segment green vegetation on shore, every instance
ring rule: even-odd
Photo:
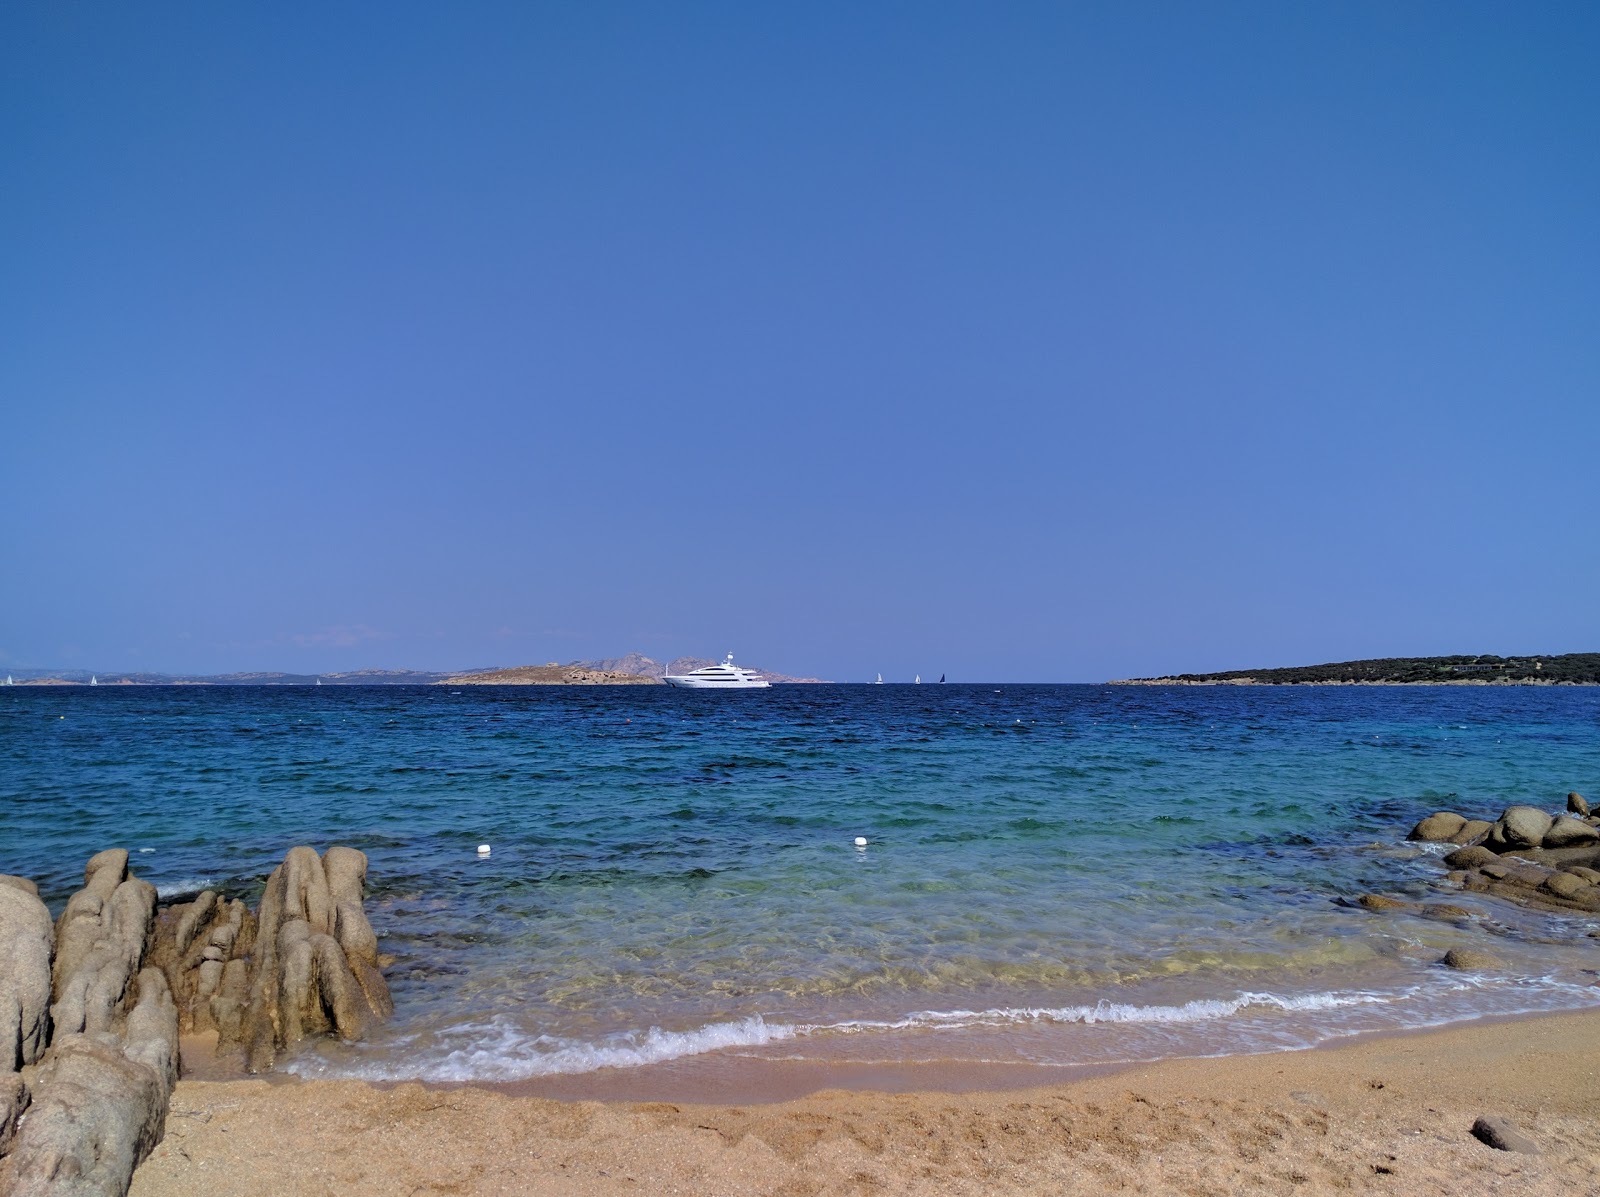
[[[1489,655],[1373,659],[1294,667],[1242,670],[1201,674],[1185,674],[1122,680],[1111,684],[1552,684],[1600,684],[1600,652],[1508,657]]]

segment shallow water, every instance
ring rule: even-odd
[[[133,868],[170,896],[216,886],[254,901],[268,872],[293,843],[353,844],[371,857],[368,909],[390,964],[398,1015],[371,1043],[311,1049],[294,1064],[303,1072],[512,1080],[720,1053],[817,1060],[1081,1063],[1305,1046],[1362,1031],[1597,1004],[1595,920],[1546,916],[1446,893],[1474,917],[1452,922],[1348,908],[1337,901],[1369,890],[1429,897],[1443,876],[1434,852],[1402,841],[1418,816],[1445,806],[1490,816],[1514,801],[1559,808],[1568,790],[1600,791],[1600,690],[1585,688],[1186,688],[926,685],[793,687],[726,695],[653,688],[13,688],[0,690],[0,870],[32,876],[58,910],[92,852],[118,843],[133,851]],[[1505,975],[1466,976],[1435,964],[1451,944],[1488,946],[1512,966]]]

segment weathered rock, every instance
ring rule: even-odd
[[[1543,881],[1542,888],[1558,897],[1569,900],[1576,900],[1595,888],[1592,883],[1569,872],[1558,871],[1553,873]]]
[[[0,1072],[0,1159],[10,1153],[20,1117],[30,1101],[30,1092],[24,1079],[19,1073],[13,1072],[8,1073]]]
[[[1538,847],[1554,821],[1552,816],[1534,807],[1518,805],[1507,808],[1490,831],[1487,840],[1488,846],[1497,850]]]
[[[25,886],[0,886],[0,911],[15,915],[18,903],[24,904],[29,930],[25,952],[14,943],[0,944],[0,988],[15,984],[24,973],[39,982],[40,992],[54,992],[49,1044],[23,1076],[0,1081],[0,1190],[18,1197],[125,1194],[135,1166],[159,1140],[178,1065],[176,1012],[161,971],[140,967],[149,945],[155,898],[154,887],[127,874],[127,852],[114,850],[93,856],[85,872],[85,887],[71,898],[61,918],[52,928],[47,910]],[[58,950],[53,969],[48,949],[53,930]],[[12,969],[12,962],[25,959],[26,970]],[[19,1036],[19,1057],[30,1050]]]
[[[363,910],[364,888],[368,862],[365,854],[351,848],[335,846],[329,848],[322,859],[335,907],[335,936],[371,1012],[381,1020],[393,1014],[392,998],[378,968],[377,938]]]
[[[284,918],[289,919],[304,919],[315,932],[330,934],[334,931],[334,907],[322,861],[311,847],[299,846],[289,850],[281,867],[284,872]]]
[[[1592,813],[1589,805],[1582,795],[1576,792],[1569,792],[1567,796],[1566,810],[1580,817],[1587,817]]]
[[[175,934],[175,944],[177,956],[182,957],[196,938],[197,933],[206,926],[215,910],[217,903],[217,896],[214,891],[204,890],[186,909],[180,919]]]
[[[1570,847],[1600,842],[1600,830],[1577,818],[1564,815],[1555,818],[1542,840],[1542,847],[1554,849]]]
[[[9,1183],[11,1197],[124,1197],[136,1167],[159,1141],[163,1131],[169,1090],[157,1070],[124,1054],[108,1037],[71,1033],[53,1042],[35,1077],[32,1100],[0,1177]]]
[[[241,979],[229,961],[218,978],[211,969],[205,983],[218,987],[207,1008],[219,1031],[218,1054],[239,1060],[253,1073],[272,1068],[278,1052],[307,1036],[332,1030],[347,1039],[363,1038],[372,1022],[393,1013],[393,1004],[378,968],[377,942],[361,906],[367,862],[364,854],[350,848],[331,848],[323,859],[308,847],[295,847],[268,879],[255,923],[247,982],[241,991]],[[235,944],[235,956],[246,950]]]
[[[1552,871],[1527,861],[1503,859],[1494,863],[1481,866],[1480,872],[1493,880],[1531,888],[1540,886]]]
[[[1495,862],[1498,858],[1497,854],[1483,846],[1467,846],[1447,854],[1444,858],[1444,864],[1455,869],[1471,869]]]
[[[127,876],[127,851],[120,848],[97,853],[86,865],[84,888],[71,897],[56,924],[57,953],[54,967],[53,982],[59,992],[63,977],[76,971],[102,935],[105,923],[104,907]]]
[[[1450,949],[1440,962],[1450,968],[1467,971],[1484,971],[1495,970],[1503,967],[1503,962],[1493,954],[1476,949],[1456,947]]]
[[[14,875],[0,874],[0,886],[8,887],[36,897],[38,893],[37,885],[30,879]]]
[[[330,936],[311,931],[306,923],[296,920],[286,923],[279,947],[283,965],[280,1005],[281,1034],[284,1046],[295,1044],[306,1035],[335,1029],[343,1039],[363,1038],[372,1015],[336,941]]]
[[[39,898],[18,886],[0,886],[0,1075],[37,1061],[48,1041],[51,997],[51,964],[54,945],[54,927],[48,910]]]
[[[1424,818],[1415,825],[1407,836],[1408,840],[1428,842],[1447,842],[1465,826],[1467,821],[1465,817],[1453,812],[1441,811]]]
[[[1580,865],[1567,865],[1562,867],[1562,871],[1569,872],[1594,884],[1600,884],[1600,870]]]
[[[59,937],[72,936],[72,960],[67,968],[61,967],[66,944],[59,938],[53,1016],[57,1034],[114,1029],[130,981],[144,957],[153,920],[156,894],[152,885],[131,876],[119,882],[105,903],[84,902],[75,915],[71,905],[86,894],[99,898],[93,886],[111,870],[104,866],[70,902],[57,931]]]
[[[368,861],[365,854],[351,848],[335,846],[329,848],[323,856],[323,864],[328,885],[335,909],[334,936],[350,961],[361,960],[377,965],[377,939],[362,907]]]
[[[1472,919],[1472,912],[1464,908],[1446,903],[1427,903],[1419,907],[1419,913],[1424,917],[1441,921],[1459,922]]]
[[[1488,1146],[1503,1151],[1531,1154],[1538,1154],[1538,1146],[1510,1120],[1502,1117],[1485,1115],[1478,1118],[1471,1128],[1472,1135]]]
[[[1450,838],[1451,843],[1463,845],[1477,843],[1487,835],[1494,825],[1489,821],[1477,819],[1468,819],[1455,835]]]
[[[179,1065],[179,1049],[177,1011],[163,973],[159,969],[145,968],[138,975],[138,999],[127,1018],[123,1052],[128,1058],[149,1068],[162,1080],[165,1093],[169,1095],[177,1080]]]
[[[1371,894],[1363,894],[1357,900],[1358,904],[1366,909],[1378,911],[1403,910],[1411,908],[1413,904],[1381,895]]]

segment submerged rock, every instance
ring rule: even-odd
[[[1504,967],[1503,962],[1496,956],[1487,952],[1470,948],[1454,947],[1447,952],[1440,962],[1450,968],[1466,971],[1492,971]]]
[[[1498,859],[1497,853],[1480,846],[1467,846],[1448,854],[1443,858],[1445,864],[1454,869],[1469,869],[1492,863]]]

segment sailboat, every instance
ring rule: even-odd
[[[5,683],[8,687],[14,685],[12,675],[8,674]]]
[[[99,684],[95,675],[91,675],[89,685],[93,686],[97,686]]]
[[[942,684],[945,683],[946,679],[945,675],[942,673],[938,683]]]
[[[920,684],[920,673],[914,677],[914,684]]]
[[[877,673],[875,684],[883,684],[883,679],[881,673]]]

